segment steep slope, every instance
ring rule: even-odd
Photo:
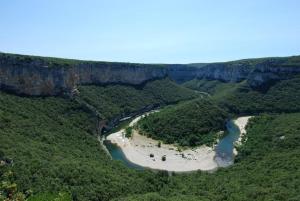
[[[188,67],[184,65],[152,65],[77,61],[50,58],[0,54],[0,88],[16,93],[30,95],[48,95],[44,97],[26,97],[0,92],[0,176],[1,182],[0,193],[5,186],[4,193],[15,189],[15,185],[9,186],[3,184],[2,175],[8,173],[8,177],[17,184],[18,191],[30,196],[32,190],[32,200],[47,197],[57,197],[60,192],[74,200],[214,200],[299,200],[299,170],[300,163],[299,136],[300,114],[262,115],[254,119],[247,129],[247,140],[240,149],[235,165],[227,169],[221,169],[213,174],[199,172],[195,173],[170,176],[164,172],[137,171],[129,169],[119,162],[111,160],[99,144],[96,137],[99,132],[99,120],[86,104],[88,104],[104,118],[111,121],[129,115],[150,105],[162,105],[193,98],[196,93],[178,86],[168,79],[161,79],[167,77],[178,82],[184,82],[197,78],[202,83],[192,89],[205,89],[212,94],[212,98],[224,109],[236,114],[247,113],[267,113],[299,112],[299,57],[258,59],[205,65],[196,67]],[[64,93],[77,93],[76,88],[80,91],[73,99],[48,96]]]
[[[70,193],[73,200],[107,200],[124,194],[121,189],[126,189],[126,194],[143,193],[156,190],[161,184],[161,179],[155,174],[148,172],[138,173],[133,170],[128,169],[117,161],[112,161],[97,140],[99,121],[100,120],[81,100],[89,102],[100,114],[100,118],[110,120],[142,109],[152,104],[165,104],[198,97],[197,93],[179,86],[169,80],[158,80],[149,82],[141,88],[136,88],[132,86],[117,85],[99,86],[85,86],[81,88],[82,94],[73,99],[58,97],[22,97],[0,92],[0,172],[2,172],[2,161],[14,161],[5,165],[7,172],[12,171],[14,175],[14,181],[18,186],[18,190],[24,193],[29,190],[33,191],[33,200],[41,198],[54,197],[60,192]],[[138,185],[142,188],[137,189],[134,185]],[[125,186],[131,185],[131,190]]]
[[[239,85],[232,92],[225,95],[222,98],[218,99],[219,105],[224,108],[228,108],[228,110],[237,114],[254,114],[266,112],[271,113],[294,112],[300,112],[300,107],[299,103],[300,99],[300,78],[295,77],[295,78],[280,81],[268,86],[268,90],[264,91],[258,90],[253,90],[247,83]]]
[[[95,84],[123,84],[140,85],[148,81],[168,77],[178,83],[182,83],[196,78],[217,80],[225,82],[240,82],[246,79],[251,87],[260,88],[264,88],[266,84],[279,80],[285,79],[291,75],[300,74],[300,57],[269,58],[244,60],[220,63],[213,63],[199,66],[191,65],[163,64],[143,64],[107,62],[84,61],[64,59],[18,55],[0,53],[0,88],[20,94],[33,95],[57,95],[65,93],[75,93],[78,85]]]
[[[85,101],[89,104],[94,106],[98,111],[101,111],[102,119],[112,120],[113,117],[119,117],[121,118],[131,114],[132,113],[146,108],[146,107],[150,108],[154,106],[160,106],[164,105],[194,98],[201,96],[194,91],[183,87],[175,83],[168,79],[162,79],[148,82],[143,85],[136,87],[128,85],[123,85],[117,84],[113,85],[101,86],[94,85],[82,86],[79,87],[80,94],[79,95],[80,98]]]
[[[208,94],[209,96],[213,96],[214,98],[218,97],[220,98],[224,95],[228,94],[232,92],[236,89],[236,87],[240,85],[240,83],[227,82],[223,82],[218,80],[196,79],[193,79],[193,80],[183,83],[182,85],[187,88],[201,92],[209,93]]]
[[[153,173],[147,171],[143,172],[137,172],[127,168],[119,162],[111,160],[110,158],[101,147],[95,135],[96,129],[96,119],[78,103],[71,100],[60,98],[30,98],[11,95],[1,92],[0,97],[0,144],[1,160],[4,158],[11,162],[6,165],[8,170],[13,171],[13,178],[18,186],[18,191],[25,192],[32,189],[34,195],[38,193],[67,192],[71,194],[73,200],[108,200],[115,197],[137,193],[145,193],[151,191],[157,191],[161,181],[159,177]],[[4,167],[0,164],[0,171]]]
[[[233,113],[241,115],[242,114],[254,114],[266,112],[276,113],[285,112],[299,112],[300,110],[299,104],[300,96],[300,78],[297,74],[295,75],[283,80],[280,80],[266,84],[264,88],[253,88],[248,82],[234,83],[226,83],[214,80],[200,80],[196,79],[185,83],[182,85],[194,90],[195,90],[209,93],[213,99],[217,102],[219,106]]]
[[[1,127],[0,132],[1,152],[3,157],[13,160],[13,165],[8,165],[9,169],[13,171],[14,177],[20,191],[33,190],[33,194],[40,192],[69,192],[73,200],[180,200],[249,200],[299,200],[299,173],[298,168],[300,164],[299,136],[300,114],[288,114],[272,116],[261,116],[253,120],[247,129],[247,135],[248,139],[240,149],[238,158],[234,166],[226,169],[222,169],[213,174],[199,172],[168,177],[169,174],[130,170],[120,163],[109,159],[96,140],[91,134],[95,123],[88,112],[75,102],[60,98],[27,98],[1,93],[0,98],[1,103],[0,122]]]

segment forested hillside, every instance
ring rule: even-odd
[[[182,103],[174,106],[170,106],[161,110],[160,112],[150,114],[139,121],[137,126],[140,132],[141,133],[154,139],[161,140],[166,143],[176,143],[182,146],[194,146],[206,144],[211,146],[216,139],[218,131],[221,131],[225,129],[225,124],[227,116],[226,112],[225,112],[211,101],[205,98],[194,100]]]
[[[12,200],[51,201],[121,200],[125,201],[138,200],[154,201],[193,200],[212,200],[216,201],[231,200],[281,200],[294,201],[299,200],[300,175],[299,171],[300,161],[300,105],[300,78],[291,72],[286,78],[284,73],[280,79],[275,79],[264,83],[264,88],[254,87],[246,79],[239,82],[223,82],[219,80],[200,79],[187,82],[180,86],[168,78],[152,80],[139,85],[132,85],[117,83],[77,85],[79,93],[53,96],[22,96],[0,91],[0,201],[8,197]],[[150,106],[164,106],[173,103],[178,105],[167,106],[158,113],[149,116],[140,122],[140,129],[150,136],[168,143],[177,143],[181,145],[193,146],[212,143],[217,132],[223,129],[225,120],[228,115],[240,116],[246,114],[252,114],[256,116],[247,127],[247,139],[238,149],[239,153],[233,166],[212,173],[198,172],[179,174],[147,170],[139,171],[130,169],[120,162],[111,159],[97,139],[99,118],[110,121],[117,117],[121,118]],[[253,66],[257,64],[272,65],[282,64],[282,68],[297,67],[299,63],[299,56],[286,59],[281,58],[265,60],[243,60],[238,62]],[[49,57],[46,64],[54,72],[58,66],[63,71],[79,61],[71,60],[58,60]],[[22,63],[24,70],[29,63],[41,67],[39,60],[43,65],[44,58],[27,59],[31,57],[18,57],[17,61]],[[175,74],[169,73],[174,77],[182,75],[181,66]],[[16,73],[24,73],[15,62]],[[18,86],[22,86],[23,80],[17,76]],[[240,63],[235,63],[230,69],[237,69]],[[42,76],[46,69],[42,68],[41,78],[47,78]],[[198,65],[197,68],[202,69],[205,65]],[[208,96],[198,92],[208,92]],[[189,68],[182,77],[187,76]],[[55,72],[52,77],[57,81]],[[95,117],[95,110],[99,116]],[[12,75],[16,75],[12,69]]]
[[[200,92],[205,92],[212,96],[216,99],[217,98],[221,98],[225,95],[232,93],[240,84],[241,83],[224,82],[216,80],[198,79],[193,79],[193,80],[186,82],[182,84],[183,86]]]
[[[159,190],[162,181],[159,175],[147,171],[141,172],[137,172],[127,168],[119,162],[111,160],[107,154],[101,147],[95,135],[96,127],[95,118],[80,105],[74,101],[61,98],[28,98],[15,96],[0,92],[0,140],[1,144],[0,151],[5,159],[13,162],[4,166],[13,172],[13,180],[17,185],[19,191],[24,192],[31,190],[34,195],[40,193],[56,193],[63,192],[70,193],[73,200],[108,200],[114,197]]]
[[[93,113],[74,99],[55,97],[22,97],[0,92],[0,161],[13,161],[0,167],[3,175],[12,170],[11,184],[16,183],[19,192],[32,192],[31,200],[46,199],[50,199],[57,197],[59,193],[68,194],[75,200],[106,200],[123,195],[158,191],[165,179],[159,175],[147,171],[139,172],[129,169],[119,162],[112,160],[102,148],[97,140],[96,126],[97,120]],[[158,80],[147,84],[143,87],[137,88],[130,86],[115,85],[109,86],[82,86],[82,94],[78,96],[93,105],[101,114],[105,114],[104,118],[111,118],[116,115],[141,109],[150,104],[165,104],[200,96],[193,91],[183,88],[168,80]],[[10,186],[5,186],[4,194],[8,193]],[[136,188],[137,184],[141,188]]]
[[[300,189],[300,173],[299,169],[300,163],[300,113],[293,114],[271,115],[264,115],[254,118],[250,123],[247,129],[247,140],[239,150],[239,154],[233,166],[219,170],[213,174],[200,172],[188,174],[180,174],[170,177],[164,186],[157,193],[148,193],[144,195],[132,195],[122,199],[117,198],[113,200],[130,201],[136,201],[143,200],[147,201],[158,200],[163,201],[184,200],[193,201],[199,200],[208,201],[212,200],[216,201],[233,200],[250,200],[263,201],[267,200],[278,201],[296,201],[300,199],[299,193]]]
[[[226,83],[218,81],[212,80],[193,80],[182,84],[187,87],[195,90],[202,91],[209,93],[213,99],[217,102],[220,107],[226,109],[230,112],[237,114],[256,114],[266,112],[274,113],[289,112],[299,112],[300,110],[299,102],[300,98],[300,80],[299,76],[295,76],[292,78],[283,80],[272,83],[268,85],[266,90],[262,90],[253,88],[246,82],[236,83]]]
[[[296,78],[284,80],[275,83],[269,86],[268,90],[265,91],[255,90],[248,86],[247,83],[241,84],[231,93],[226,94],[223,98],[217,100],[221,106],[221,107],[228,108],[228,110],[237,114],[255,114],[265,112],[273,113],[290,112],[300,112],[300,107],[299,103],[300,99],[300,78]]]
[[[85,101],[89,104],[94,106],[102,114],[104,119],[110,119],[118,115],[123,114],[128,114],[134,111],[136,111],[150,105],[165,105],[178,102],[184,100],[192,99],[200,96],[199,94],[191,90],[176,84],[168,79],[162,79],[149,82],[143,85],[137,87],[128,85],[114,85],[98,86],[94,85],[80,86],[79,89],[80,92],[79,97]]]
[[[230,168],[222,169],[212,174],[199,172],[190,174],[176,175],[169,178],[167,174],[144,171],[138,171],[129,169],[119,162],[111,160],[102,149],[93,134],[94,121],[91,115],[75,102],[61,98],[27,98],[1,93],[0,117],[1,133],[0,137],[1,143],[1,158],[13,162],[0,167],[14,172],[12,179],[18,186],[18,191],[25,192],[31,189],[33,197],[57,197],[50,194],[69,193],[73,200],[123,200],[143,200],[244,200],[287,200],[294,201],[299,199],[299,173],[298,168],[300,164],[299,136],[300,114],[289,114],[273,116],[266,115],[254,119],[248,127],[248,139],[240,149],[236,164]]]

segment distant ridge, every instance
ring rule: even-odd
[[[57,58],[0,53],[0,88],[6,90],[19,94],[38,96],[42,96],[57,95],[65,93],[73,93],[76,89],[78,85],[95,84],[110,84],[115,83],[119,84],[140,85],[148,81],[167,77],[176,82],[181,83],[195,79],[202,79],[219,80],[225,82],[240,82],[246,79],[252,87],[262,87],[265,83],[288,78],[291,74],[300,73],[300,56],[249,59],[227,62],[203,64],[205,63],[193,64],[143,64],[133,63],[111,62],[89,61]]]

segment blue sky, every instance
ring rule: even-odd
[[[300,0],[294,0],[161,0],[43,0],[1,0],[0,5],[0,51],[14,53],[71,58],[96,60],[150,63],[182,63],[224,61],[244,58],[298,55],[300,54]]]

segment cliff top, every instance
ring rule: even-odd
[[[82,60],[51,57],[34,56],[30,55],[25,55],[6,53],[0,52],[0,64],[6,64],[23,66],[26,65],[44,67],[51,68],[60,67],[72,67],[78,65],[93,65],[110,66],[112,65],[117,66],[121,66],[144,67],[160,67],[158,68],[172,66],[177,65],[175,66],[195,67],[200,68],[210,66],[214,66],[225,65],[229,67],[237,67],[244,66],[253,67],[257,65],[269,65],[276,66],[280,65],[281,67],[290,66],[300,66],[300,56],[282,57],[275,57],[259,58],[245,59],[233,61],[224,62],[202,63],[180,64],[150,64],[138,63],[118,62],[96,61]]]
[[[295,67],[296,66],[300,67],[300,55],[296,55],[298,56],[282,57],[274,57],[256,58],[244,59],[232,61],[225,62],[207,63],[194,63],[188,64],[188,65],[196,67],[200,67],[200,68],[212,65],[225,65],[234,67],[245,66],[251,66],[253,67],[257,65],[280,66],[279,65],[282,67],[287,67],[291,66]]]
[[[122,66],[126,63],[126,66],[139,67],[139,66],[158,67],[164,67],[167,65],[163,64],[146,64],[138,63],[118,62],[96,61],[85,60],[71,59],[62,58],[50,57],[37,56],[27,55],[14,54],[8,53],[4,53],[0,52],[0,64],[6,64],[23,66],[24,65],[37,66],[41,66],[49,68],[73,67],[79,65],[92,65],[112,66],[110,65],[118,66],[118,65]]]

